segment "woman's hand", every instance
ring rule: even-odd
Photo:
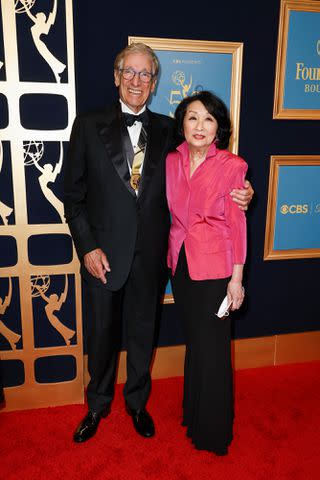
[[[237,281],[231,280],[228,285],[227,290],[228,301],[232,302],[230,307],[232,311],[239,309],[243,301],[244,297],[244,289],[241,281]]]

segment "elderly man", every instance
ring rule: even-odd
[[[169,117],[151,112],[145,105],[155,89],[159,67],[158,59],[151,48],[140,42],[126,47],[117,55],[114,66],[114,79],[119,91],[120,101],[109,108],[96,113],[78,116],[75,120],[70,140],[68,160],[65,175],[65,214],[81,264],[81,270],[88,310],[88,366],[91,379],[87,390],[88,412],[79,425],[74,435],[74,442],[84,442],[94,435],[101,418],[108,414],[113,396],[118,352],[120,348],[122,319],[125,327],[127,354],[127,380],[124,387],[125,404],[136,431],[144,437],[152,437],[155,432],[153,420],[145,408],[151,388],[150,365],[153,349],[156,314],[167,279],[166,254],[170,221],[165,192],[165,159],[168,152],[174,145],[174,121]],[[254,193],[249,183],[247,189],[235,193],[241,208],[245,208]]]

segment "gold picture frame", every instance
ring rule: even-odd
[[[320,119],[320,104],[319,100],[320,86],[320,43],[318,29],[308,27],[313,20],[320,28],[320,2],[316,0],[281,0],[278,37],[273,117],[275,119],[295,119],[316,120]],[[317,14],[314,16],[304,16],[305,12]],[[316,103],[319,108],[314,108]]]
[[[171,52],[200,53],[205,53],[213,55],[224,54],[231,55],[232,61],[232,65],[230,83],[230,115],[232,123],[233,131],[230,141],[230,150],[234,153],[238,153],[239,135],[240,105],[242,72],[243,48],[243,43],[237,42],[222,42],[214,41],[192,40],[177,39],[150,37],[146,37],[128,36],[128,44],[139,42],[145,43],[153,49],[157,54],[163,51]]]
[[[301,258],[315,258],[320,257],[320,239],[319,242],[319,247],[305,248],[305,242],[312,237],[312,239],[318,237],[311,230],[313,219],[317,225],[320,220],[320,195],[317,185],[319,185],[317,176],[314,170],[305,172],[310,180],[309,185],[302,177],[303,171],[307,167],[319,167],[319,180],[320,178],[320,155],[307,155],[303,156],[297,155],[277,155],[271,157],[267,209],[264,252],[264,260],[298,259]],[[286,169],[288,179],[280,182],[280,172],[282,167],[302,167],[298,173],[296,168],[291,172],[294,182],[291,182],[288,172],[291,170]],[[301,242],[301,248],[279,248],[279,244],[283,243],[287,238],[288,244]],[[301,219],[307,219],[309,223],[304,223],[304,230],[301,226]],[[300,223],[292,230],[292,225],[297,219]],[[291,203],[289,202],[294,196],[299,201]],[[303,191],[303,195],[297,190],[297,186]],[[282,190],[279,197],[279,185]],[[294,233],[297,232],[296,239]],[[314,189],[311,185],[315,185]]]
[[[128,39],[128,44],[140,42],[145,43],[153,49],[159,58],[161,67],[167,67],[169,62],[163,65],[167,60],[164,59],[164,52],[176,53],[176,59],[171,60],[171,68],[180,70],[185,68],[189,65],[206,65],[206,67],[199,66],[200,70],[192,77],[198,76],[205,86],[205,89],[212,90],[220,96],[218,91],[213,87],[217,81],[217,75],[212,75],[212,71],[207,65],[216,61],[219,62],[223,56],[228,64],[228,74],[226,69],[220,74],[224,76],[224,81],[220,80],[228,91],[230,116],[232,124],[232,133],[229,146],[231,152],[238,154],[239,136],[240,107],[242,72],[243,48],[243,43],[233,42],[226,42],[162,38],[129,36]],[[168,104],[172,99],[171,108],[179,102],[183,97],[192,92],[189,72],[185,75],[190,80],[180,87],[177,82],[174,88],[167,86],[167,97],[164,93],[161,98],[168,97]],[[163,304],[174,303],[169,281],[163,301]],[[173,115],[172,112],[166,111],[164,107],[155,106],[151,103],[150,108],[158,113]],[[157,94],[160,98],[159,85],[161,90],[162,81],[165,82],[161,74],[157,87]],[[174,99],[176,94],[178,100]],[[171,82],[172,74],[169,77]]]

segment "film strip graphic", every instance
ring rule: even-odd
[[[63,216],[62,181],[67,144],[75,111],[75,89],[72,0],[0,0],[1,9],[0,28],[0,290],[0,370],[5,390],[6,410],[83,402],[83,358],[81,300],[81,291],[78,262],[69,232]]]

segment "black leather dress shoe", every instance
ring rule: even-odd
[[[81,443],[86,441],[92,437],[96,433],[101,417],[106,417],[109,412],[106,410],[100,413],[90,410],[80,423],[76,430],[74,434],[73,439],[76,443]]]
[[[144,437],[151,438],[155,433],[155,429],[153,421],[151,417],[148,412],[144,409],[138,410],[131,409],[127,406],[126,408],[128,413],[132,418],[134,427],[137,433]]]
[[[214,450],[215,455],[220,456],[224,456],[228,454],[228,447],[221,447],[221,448]]]

